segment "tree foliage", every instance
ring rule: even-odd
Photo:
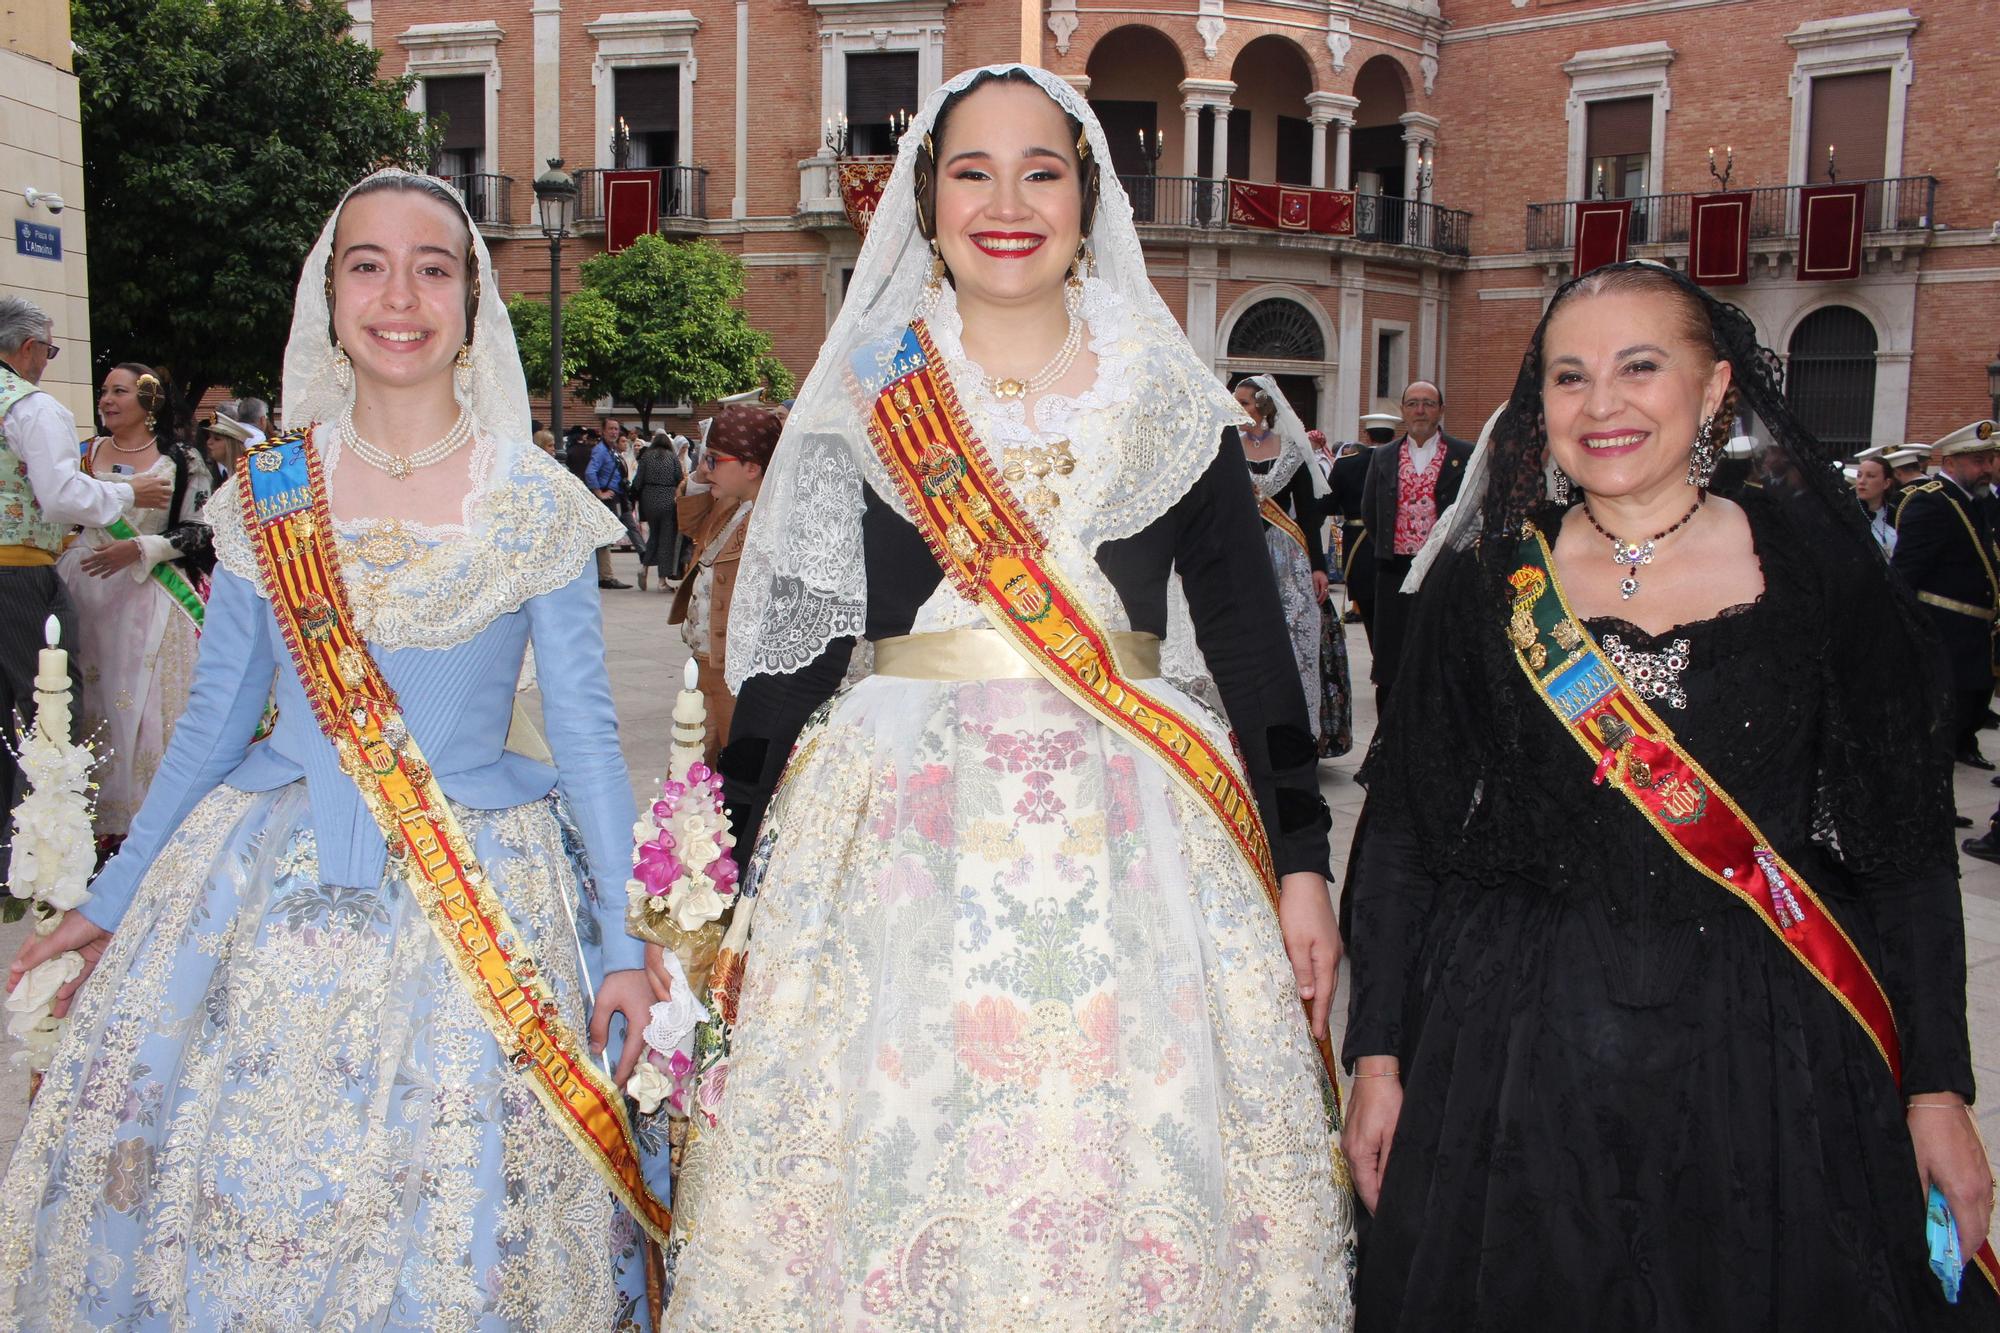
[[[607,396],[634,409],[644,430],[650,430],[652,414],[660,404],[679,401],[708,402],[762,383],[774,399],[790,396],[794,379],[772,353],[769,336],[753,327],[736,304],[743,292],[743,267],[736,257],[704,240],[677,242],[649,234],[622,251],[595,256],[580,265],[581,289],[564,301],[564,370],[568,380],[590,396]],[[530,388],[539,394],[548,392],[549,358],[548,304],[521,294],[508,303]]]
[[[341,0],[73,0],[72,21],[81,94],[94,341],[100,365],[132,359],[167,365],[191,401],[217,383],[268,394],[278,380],[300,264],[327,216],[350,184],[378,165],[416,166],[430,161],[436,136],[406,104],[412,81],[377,79],[379,54],[345,36],[351,21]]]

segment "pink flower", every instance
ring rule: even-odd
[[[1025,780],[1026,791],[1013,808],[1015,813],[1030,823],[1049,823],[1057,821],[1066,807],[1064,802],[1052,792],[1053,779],[1047,772],[1030,772]]]
[[[1099,992],[1086,1001],[1077,1015],[1078,1025],[1084,1039],[1082,1045],[1068,1053],[1068,1062],[1073,1077],[1082,1085],[1110,1078],[1116,1070],[1119,1028],[1117,1002],[1111,994]]]
[[[687,775],[687,780],[690,785],[706,784],[714,774],[712,770],[703,762],[698,761],[690,766]]]
[[[895,858],[883,872],[877,884],[877,893],[886,904],[892,905],[900,901],[919,901],[933,896],[937,890],[936,882],[922,860],[913,855],[906,854]]]
[[[903,807],[906,824],[927,840],[940,846],[949,847],[955,843],[955,796],[953,773],[947,765],[930,763],[908,777],[903,796]]]
[[[667,892],[669,887],[684,874],[684,867],[672,851],[655,843],[650,842],[640,847],[637,863],[634,868],[634,876],[647,886],[648,892],[656,896]]]
[[[1027,1062],[1018,1045],[1024,1024],[1024,1016],[1010,999],[988,996],[980,998],[975,1005],[956,1004],[954,1014],[956,1055],[959,1063],[976,1077],[992,1082],[1012,1082],[1019,1076]]]
[[[1141,809],[1133,757],[1129,755],[1113,755],[1108,762],[1106,817],[1106,833],[1109,838],[1135,833],[1140,829]]]

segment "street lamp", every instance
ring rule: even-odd
[[[559,442],[563,432],[563,402],[566,382],[563,374],[562,307],[560,264],[562,244],[575,213],[578,191],[576,180],[562,169],[563,158],[548,158],[549,169],[536,178],[533,184],[541,233],[549,239],[551,268],[550,289],[551,323],[550,334],[551,380],[550,430]]]

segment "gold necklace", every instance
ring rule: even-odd
[[[1050,474],[1067,477],[1073,473],[1076,463],[1068,438],[1058,438],[1047,443],[1028,446],[1008,446],[1003,451],[1003,477],[1010,482],[1019,483],[1031,477],[1035,483],[1022,497],[1027,503],[1044,512],[1060,505],[1060,497],[1046,482]]]

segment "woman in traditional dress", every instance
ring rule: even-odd
[[[1821,449],[1789,416],[1775,356],[1758,346],[1750,319],[1667,268],[1638,263],[1607,266],[1558,289],[1453,512],[1417,561],[1421,585],[1403,677],[1374,749],[1350,903],[1355,970],[1345,1054],[1359,1066],[1346,1137],[1361,1198],[1374,1209],[1356,1287],[1362,1329],[1900,1330],[1995,1329],[2000,1315],[1988,1274],[1968,1269],[1952,1305],[1926,1251],[1926,1189],[1954,1215],[1965,1258],[1984,1244],[1992,1181],[1967,1105],[1974,1092],[1965,1013],[1965,953],[1935,647]],[[1800,489],[1731,502],[1704,492],[1739,399],[1762,420]]]
[[[1288,635],[1299,671],[1320,756],[1344,754],[1351,745],[1351,696],[1344,638],[1331,611],[1323,536],[1325,480],[1315,464],[1309,435],[1270,375],[1255,375],[1239,382],[1233,392],[1252,424],[1225,428],[1225,448],[1237,441],[1249,468],[1264,521],[1264,538],[1284,610]]]
[[[755,893],[755,925],[740,906],[726,949],[750,939],[747,976],[720,967],[719,1010],[736,1024],[729,1065],[705,1037],[668,1324],[671,1328],[1347,1328],[1350,1212],[1330,1131],[1334,1103],[1315,1047],[1339,950],[1325,885],[1328,816],[1316,790],[1314,748],[1240,452],[1217,447],[1237,409],[1154,295],[1104,135],[1081,97],[1047,71],[1006,65],[959,75],[933,95],[907,134],[836,326],[786,426],[750,527],[731,618],[727,674],[742,696],[721,768]],[[1245,758],[1238,769],[1222,722],[1161,681],[1157,657],[1178,583]],[[873,641],[874,672],[828,704],[859,634]]]
[[[189,700],[212,546],[202,513],[211,491],[209,472],[176,438],[174,407],[163,379],[144,364],[123,363],[106,373],[97,406],[104,433],[89,443],[86,465],[94,475],[108,480],[152,473],[172,478],[173,496],[164,510],[129,509],[109,528],[87,528],[56,567],[79,616],[78,668],[82,683],[82,728],[98,756],[95,828],[102,846],[114,846],[127,832],[160,766],[163,753]]]
[[[68,948],[92,963],[0,1191],[0,1327],[471,1329],[609,1329],[643,1317],[638,1231],[540,1079],[557,1050],[574,1106],[598,1105],[601,1142],[629,1138],[621,1103],[589,1100],[604,1080],[581,1045],[604,1046],[614,1013],[642,1027],[649,1003],[641,946],[621,929],[633,807],[607,683],[592,551],[618,531],[605,507],[532,443],[523,374],[486,250],[455,191],[435,179],[385,170],[354,187],[305,261],[283,376],[287,412],[313,429],[260,448],[210,503],[218,563],[192,701],[130,836],[82,909],[19,954],[12,975]],[[516,681],[529,642],[559,688],[543,696],[554,769],[503,751]],[[277,730],[249,747],[275,672]],[[622,1189],[657,1229],[665,1220],[650,1192]]]

